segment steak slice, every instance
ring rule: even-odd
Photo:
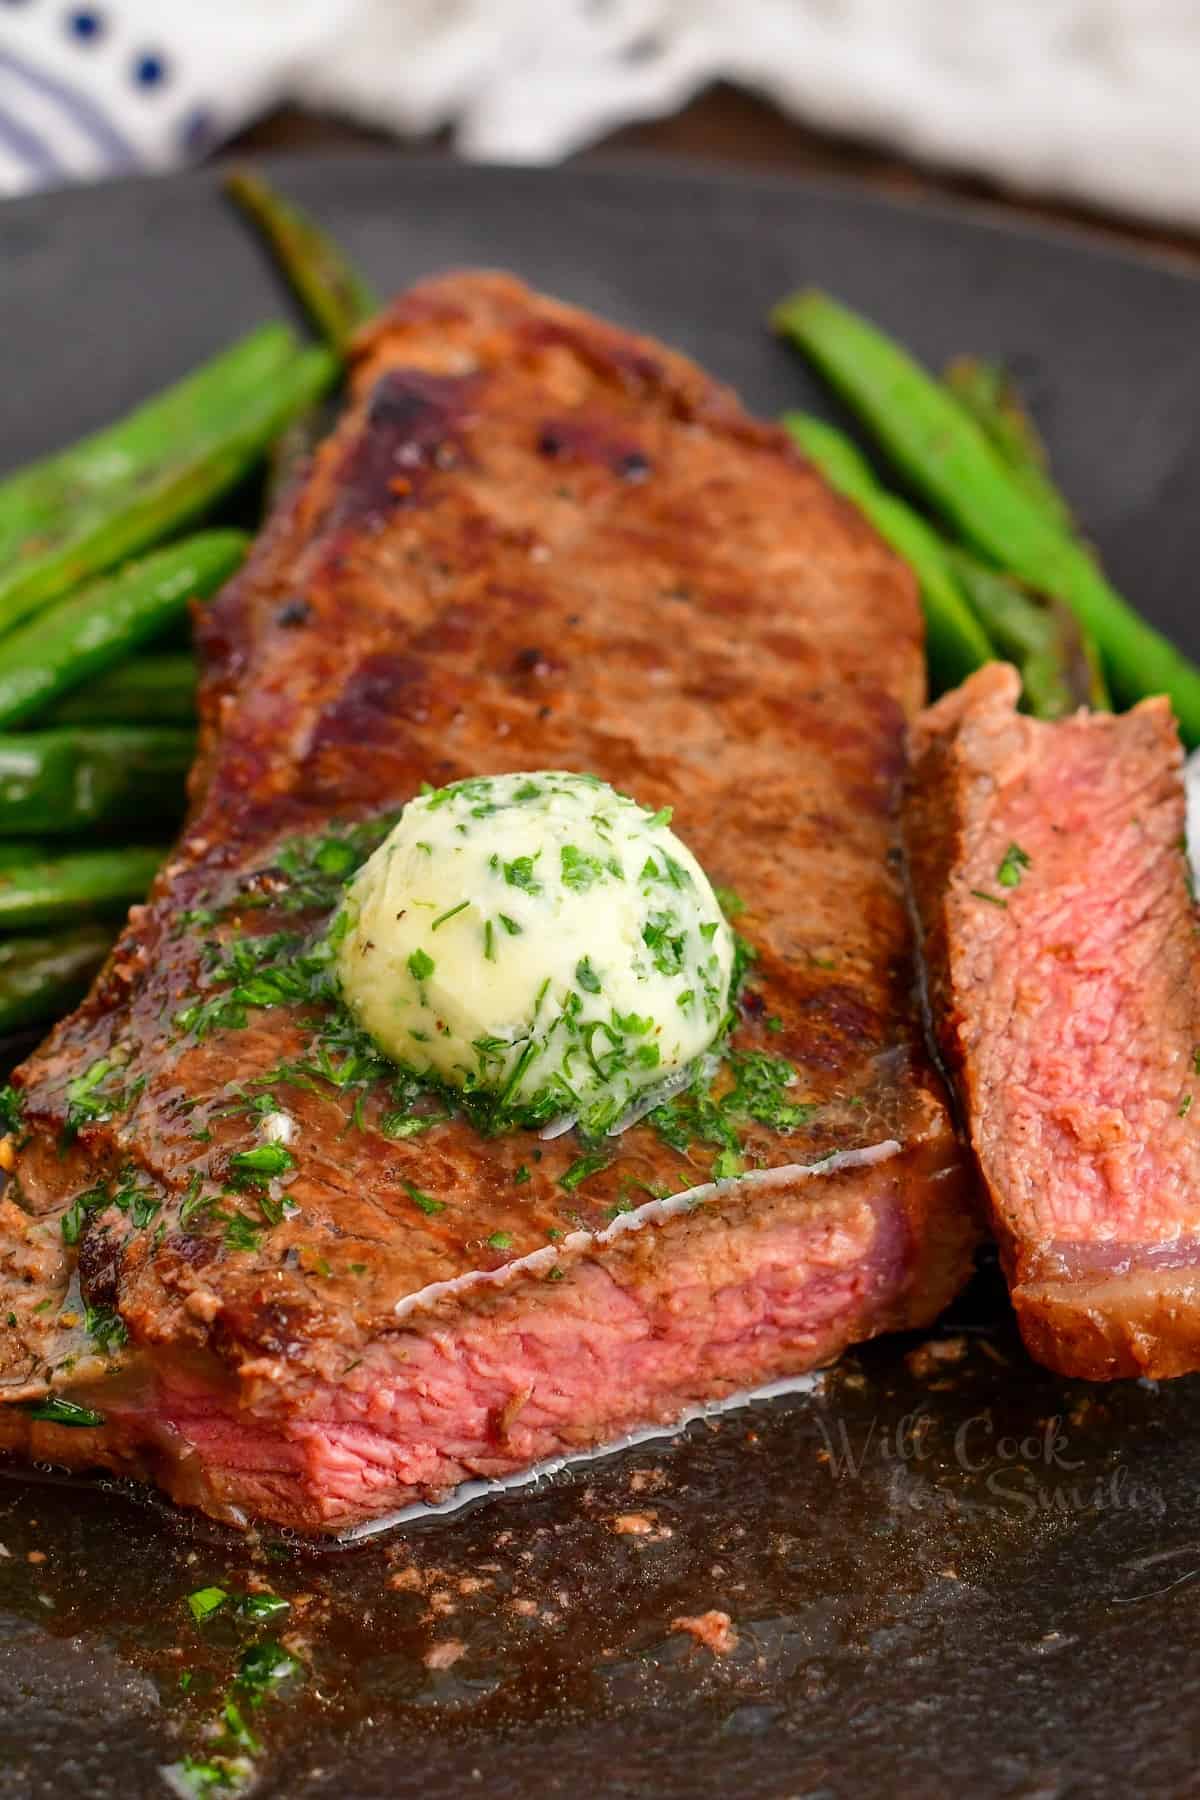
[[[914,889],[923,926],[934,1023],[947,1063],[956,1074],[1025,1342],[1036,1358],[1062,1373],[1089,1378],[1174,1375],[1200,1367],[1200,1104],[1200,949],[1186,858],[1180,745],[1167,701],[1149,700],[1122,717],[1088,713],[1051,725],[1018,715],[1016,672],[993,664],[932,707],[914,730],[914,763],[906,826]]]
[[[17,1074],[26,1109],[16,1171],[0,1207],[0,1388],[3,1443],[43,1458],[134,1473],[219,1517],[335,1531],[451,1489],[466,1476],[503,1474],[828,1360],[853,1339],[930,1321],[963,1281],[977,1232],[964,1201],[970,1182],[915,1013],[911,936],[897,864],[905,726],[923,698],[921,627],[911,581],[897,560],[785,445],[684,359],[494,276],[466,274],[418,287],[361,340],[349,412],[238,578],[202,617],[202,745],[184,837],[85,1003]],[[599,1147],[517,1131],[492,1138],[408,1091],[323,1000],[288,988],[354,864],[423,782],[543,767],[593,771],[674,817],[714,880],[739,889],[753,961],[727,1059],[711,1097],[684,1096]],[[283,1141],[288,1173],[254,1177],[237,1158]],[[63,1399],[90,1410],[64,1423]]]

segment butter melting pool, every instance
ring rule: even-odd
[[[671,1796],[733,1789],[747,1795],[1177,1793],[1192,1762],[1200,1675],[1180,1655],[1200,1568],[1189,1435],[1200,1422],[1200,1385],[1062,1385],[1029,1364],[1004,1317],[999,1283],[985,1272],[933,1339],[885,1343],[848,1358],[816,1389],[695,1424],[682,1434],[353,1548],[334,1550],[274,1537],[250,1541],[113,1485],[7,1471],[0,1502],[0,1795],[165,1795],[161,1768],[207,1755],[206,1728],[232,1693],[255,1740],[255,1794],[363,1796],[576,1793]],[[254,1702],[232,1682],[249,1645],[278,1641],[304,1665]],[[207,1588],[281,1595],[291,1610],[266,1622],[240,1617],[230,1601],[197,1623],[187,1597]],[[1132,1769],[1123,1749],[1129,1670],[1137,1669],[1142,1757]],[[719,1654],[675,1622],[716,1610],[732,1621]]]

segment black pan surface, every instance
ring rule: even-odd
[[[988,1267],[930,1341],[894,1340],[850,1357],[814,1391],[761,1404],[370,1546],[332,1553],[273,1538],[252,1543],[115,1488],[9,1471],[0,1480],[0,1795],[27,1800],[167,1795],[161,1768],[204,1753],[206,1728],[253,1629],[222,1614],[198,1627],[184,1603],[194,1589],[262,1582],[294,1602],[289,1621],[309,1672],[255,1713],[257,1795],[372,1800],[469,1795],[681,1797],[703,1792],[826,1800],[881,1794],[1055,1797],[1193,1794],[1200,1735],[1200,1383],[1068,1385],[1033,1368],[1019,1348],[995,1271]],[[383,156],[279,164],[277,179],[329,224],[385,291],[452,264],[491,263],[690,350],[762,412],[823,402],[800,364],[762,328],[766,307],[790,286],[816,281],[874,315],[934,363],[967,349],[1008,359],[1032,396],[1063,480],[1118,583],[1195,654],[1200,653],[1200,282],[1170,265],[1131,260],[1089,239],[1034,235],[966,213],[901,206],[856,191],[707,173],[590,166],[556,173],[475,169]],[[260,255],[224,209],[210,174],[24,200],[0,210],[0,466],[15,464],[103,422],[283,304]],[[732,1616],[737,1645],[718,1658],[671,1623],[716,1607]]]

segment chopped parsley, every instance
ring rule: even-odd
[[[251,1646],[243,1653],[234,1685],[248,1694],[250,1704],[255,1706],[279,1684],[302,1673],[302,1664],[274,1640],[266,1640]]]
[[[438,1200],[432,1196],[407,1181],[402,1181],[401,1185],[411,1200],[425,1215],[434,1216],[446,1210],[446,1203]]]
[[[668,977],[682,974],[685,966],[686,933],[679,929],[679,921],[674,913],[661,911],[650,914],[642,930],[643,941],[651,953],[651,959],[656,970]]]
[[[105,1414],[64,1398],[56,1393],[39,1400],[22,1404],[22,1410],[35,1420],[76,1428],[93,1428],[105,1424]]]
[[[810,1122],[817,1108],[810,1103],[794,1103],[785,1098],[785,1092],[797,1079],[797,1070],[787,1059],[758,1052],[732,1051],[728,1060],[734,1077],[734,1086],[724,1102],[725,1107],[734,1114],[747,1117],[781,1132],[794,1130]]]
[[[437,1124],[445,1121],[450,1115],[445,1112],[416,1113],[403,1111],[392,1111],[383,1113],[379,1121],[378,1128],[385,1137],[394,1140],[402,1140],[421,1135]]]
[[[234,1793],[243,1786],[251,1771],[248,1765],[231,1764],[227,1758],[198,1758],[186,1753],[178,1763],[167,1766],[176,1791],[187,1795],[190,1800],[208,1800],[211,1795]]]
[[[256,1772],[250,1758],[258,1755],[263,1747],[247,1720],[279,1687],[304,1673],[300,1661],[272,1638],[248,1644],[241,1652],[233,1678],[207,1731],[210,1747],[209,1759],[204,1761],[186,1755],[166,1772],[173,1787],[198,1799],[218,1793],[243,1793]],[[184,1600],[195,1621],[201,1625],[220,1611],[246,1623],[259,1624],[278,1618],[289,1610],[290,1602],[270,1592],[238,1593],[213,1585],[195,1590]],[[192,1675],[186,1670],[178,1682],[181,1690],[191,1686]]]
[[[1008,903],[1005,899],[982,890],[973,889],[969,891],[973,897],[1000,908],[1007,908]]]
[[[84,1320],[85,1328],[99,1352],[110,1357],[124,1347],[128,1340],[128,1333],[123,1321],[115,1310],[103,1307],[95,1308],[84,1302]]]
[[[505,881],[509,885],[534,895],[541,893],[542,889],[540,881],[536,877],[534,869],[536,857],[524,855],[502,864]]]
[[[0,1135],[5,1135],[19,1131],[23,1118],[23,1094],[9,1083],[0,1087]]]
[[[1011,842],[996,871],[996,877],[1001,886],[1010,889],[1015,888],[1020,884],[1024,872],[1031,867],[1031,858],[1016,842]]]
[[[224,1219],[225,1227],[223,1242],[227,1248],[237,1251],[255,1252],[260,1248],[261,1227],[239,1210],[235,1210],[231,1213],[219,1215]]]
[[[414,980],[421,984],[434,973],[436,965],[434,960],[422,949],[418,948],[411,953],[407,960],[407,967]]]
[[[591,1176],[608,1166],[609,1159],[606,1153],[590,1152],[578,1158],[561,1176],[559,1185],[567,1191],[573,1191]]]
[[[234,1186],[240,1188],[252,1188],[264,1185],[267,1180],[283,1176],[295,1168],[296,1158],[284,1144],[271,1142],[234,1154],[229,1161],[230,1180]]]
[[[203,1178],[197,1169],[191,1175],[180,1204],[179,1219],[180,1228],[186,1230],[194,1218],[199,1216],[215,1204],[215,1195],[202,1195]]]
[[[701,1080],[651,1113],[650,1118],[663,1141],[683,1155],[696,1143],[710,1145],[730,1159],[742,1157],[741,1127],[751,1120],[783,1134],[799,1129],[810,1122],[818,1109],[811,1103],[790,1101],[786,1092],[796,1081],[797,1071],[788,1060],[761,1052],[729,1051],[727,1069],[733,1084],[718,1095],[716,1082],[707,1085]],[[714,1178],[721,1179],[714,1166]]]
[[[499,1251],[508,1250],[513,1246],[513,1240],[511,1234],[504,1232],[495,1232],[485,1240],[487,1247]]]
[[[237,1610],[241,1617],[257,1622],[275,1619],[290,1610],[291,1602],[270,1592],[246,1593],[237,1599]]]
[[[105,1057],[94,1060],[84,1072],[65,1085],[66,1106],[64,1126],[64,1139],[71,1141],[85,1124],[106,1121],[128,1110],[136,1101],[145,1085],[142,1077],[126,1088],[119,1083],[105,1087],[111,1077],[119,1074],[122,1065],[111,1058]]]
[[[200,989],[176,1015],[176,1024],[198,1038],[216,1029],[240,1029],[253,1009],[285,1007],[297,1012],[311,1039],[303,1051],[247,1082],[228,1109],[257,1118],[288,1103],[276,1090],[352,1093],[347,1126],[403,1142],[458,1116],[487,1136],[573,1118],[586,1149],[560,1179],[567,1193],[607,1166],[610,1154],[593,1148],[662,1063],[658,1018],[587,1004],[612,981],[586,954],[575,965],[575,990],[548,999],[551,982],[543,983],[528,1036],[482,1037],[474,1045],[478,1068],[462,1088],[401,1068],[382,1054],[343,1003],[336,977],[337,949],[352,921],[343,901],[345,883],[394,823],[395,816],[285,844],[205,925],[233,917],[235,929],[203,939]],[[786,1132],[800,1128],[815,1110],[785,1092],[796,1076],[790,1062],[728,1051],[727,1034],[736,1021],[733,1002],[756,952],[735,933],[734,971],[728,988],[720,981],[716,917],[697,922],[681,891],[693,880],[688,869],[656,846],[642,873],[654,886],[642,918],[643,972],[648,966],[676,981],[678,1006],[703,1008],[714,1024],[722,1063],[714,1086],[690,1089],[652,1112],[652,1125],[681,1151],[697,1141],[713,1147],[717,1172],[742,1167],[742,1131],[749,1120]],[[296,1165],[286,1146],[272,1142],[234,1153],[225,1167],[226,1187],[253,1197],[247,1210],[220,1210],[224,1197],[195,1174],[180,1207],[180,1221],[210,1219],[230,1249],[258,1250],[262,1230],[282,1217],[283,1204],[268,1186]],[[605,847],[612,820],[602,811],[592,817],[601,840],[558,846],[562,885],[581,893],[608,879],[624,880],[621,864]],[[481,860],[510,887],[533,896],[544,891],[536,854],[505,859],[501,853]],[[255,905],[294,914],[324,911],[324,920],[289,919],[287,930],[242,932],[235,914]],[[82,1105],[116,1106],[118,1072],[89,1068],[81,1079]],[[481,923],[483,955],[495,961],[503,934],[517,938],[525,928],[512,915],[497,911]],[[493,810],[489,780],[431,792],[439,806],[453,793],[465,795],[474,817]],[[75,1243],[91,1210],[109,1197],[103,1189],[78,1199],[62,1220],[65,1239]],[[435,974],[435,959],[422,947],[407,957],[408,972],[419,985]],[[429,1217],[444,1210],[446,1203],[405,1182],[403,1190]],[[717,895],[727,919],[747,910],[739,896],[725,889]],[[473,904],[465,897],[433,919],[434,931]],[[548,1076],[542,1058],[552,1035],[561,1053]],[[162,1201],[148,1196],[130,1204],[157,1213]],[[544,789],[527,782],[518,797],[532,801]],[[524,1162],[512,1176],[516,1186],[532,1179]],[[650,822],[666,825],[667,809]],[[764,1029],[783,1028],[773,1015]]]
[[[256,1623],[275,1619],[290,1610],[290,1602],[270,1592],[254,1593],[234,1593],[214,1584],[197,1590],[186,1596],[186,1605],[198,1624],[226,1606],[239,1617]]]
[[[585,956],[576,965],[575,976],[579,985],[584,991],[598,995],[601,991],[601,982],[591,962],[590,957]]]
[[[222,1710],[222,1717],[226,1730],[226,1737],[229,1743],[251,1755],[257,1755],[261,1750],[261,1744],[244,1720],[240,1707],[234,1699],[227,1699]]]
[[[223,1607],[230,1597],[224,1589],[217,1586],[209,1586],[194,1591],[187,1596],[186,1603],[195,1621],[201,1622]]]
[[[620,877],[621,871],[611,858],[606,863],[596,856],[581,850],[576,845],[562,845],[560,852],[560,868],[562,881],[567,888],[577,892],[587,891],[608,872]]]
[[[95,1091],[115,1065],[107,1058],[101,1058],[93,1061],[83,1073],[67,1083],[65,1091],[69,1109],[73,1108],[80,1120],[92,1117],[106,1116],[109,1102],[96,1097]]]
[[[331,911],[339,903],[346,880],[361,865],[397,822],[400,811],[395,811],[316,835],[292,839],[277,853],[274,864],[263,873],[262,885],[239,897],[239,904],[265,906],[290,912]]]
[[[107,1186],[99,1184],[79,1194],[63,1214],[60,1224],[61,1236],[66,1245],[73,1247],[78,1244],[88,1217],[110,1203],[111,1197]]]

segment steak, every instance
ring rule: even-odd
[[[993,664],[928,710],[915,730],[912,786],[906,818],[913,883],[923,926],[933,1014],[944,1057],[956,1075],[1023,1335],[1032,1355],[1063,1374],[1092,1378],[1175,1375],[1200,1366],[1200,1104],[1200,949],[1186,857],[1180,745],[1167,701],[1149,700],[1122,717],[1087,713],[1050,725],[1016,713],[1019,682],[1013,670]]]
[[[359,341],[349,410],[232,585],[200,617],[202,738],[186,832],[86,1001],[16,1075],[24,1106],[15,1171],[0,1206],[0,1438],[23,1454],[147,1478],[219,1518],[337,1532],[478,1476],[500,1476],[830,1360],[852,1340],[931,1321],[964,1280],[976,1239],[968,1170],[922,1042],[897,844],[905,732],[923,697],[922,630],[912,582],[900,563],[788,447],[683,358],[489,274],[461,274],[417,287]],[[721,1072],[601,1145],[516,1131],[490,1136],[380,1062],[311,975],[311,950],[351,870],[422,783],[544,767],[592,771],[673,817],[714,881],[739,890],[750,968]]]

